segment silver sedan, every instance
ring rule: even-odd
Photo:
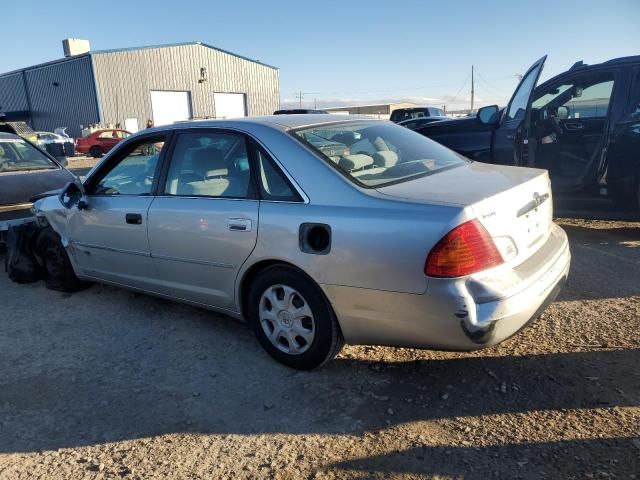
[[[70,183],[61,194],[40,199],[32,208],[43,231],[36,245],[46,264],[48,287],[66,291],[78,289],[95,280],[208,308],[250,322],[260,343],[276,360],[296,368],[313,369],[333,358],[345,343],[389,345],[450,350],[469,350],[491,346],[512,336],[538,316],[556,296],[569,272],[570,254],[565,232],[552,222],[552,204],[549,178],[545,170],[489,165],[468,160],[417,133],[385,121],[316,115],[295,115],[234,120],[192,122],[146,130],[122,142],[89,173],[83,183]]]

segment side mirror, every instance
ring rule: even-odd
[[[568,107],[566,106],[559,106],[557,110],[557,118],[561,120],[565,120],[569,118],[570,116],[570,111]]]
[[[486,106],[479,109],[476,116],[480,123],[487,125],[492,125],[498,123],[498,115],[499,109],[497,105],[492,105],[490,106]]]
[[[85,209],[88,207],[82,186],[75,182],[69,182],[64,188],[59,195],[59,199],[61,203],[65,208],[70,209],[75,205],[80,209]]]

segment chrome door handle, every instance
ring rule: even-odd
[[[251,220],[242,218],[231,218],[226,221],[227,228],[232,231],[251,231],[252,225]]]

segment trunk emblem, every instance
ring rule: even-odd
[[[523,216],[529,212],[536,209],[549,198],[549,193],[545,193],[541,195],[537,192],[534,192],[533,196],[533,200],[532,200],[519,209],[517,213],[517,217]]]

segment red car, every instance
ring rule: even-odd
[[[131,133],[127,131],[119,129],[102,129],[94,132],[86,137],[78,138],[76,141],[76,152],[85,154],[88,153],[94,158],[98,158],[113,148],[119,142],[131,135]]]

